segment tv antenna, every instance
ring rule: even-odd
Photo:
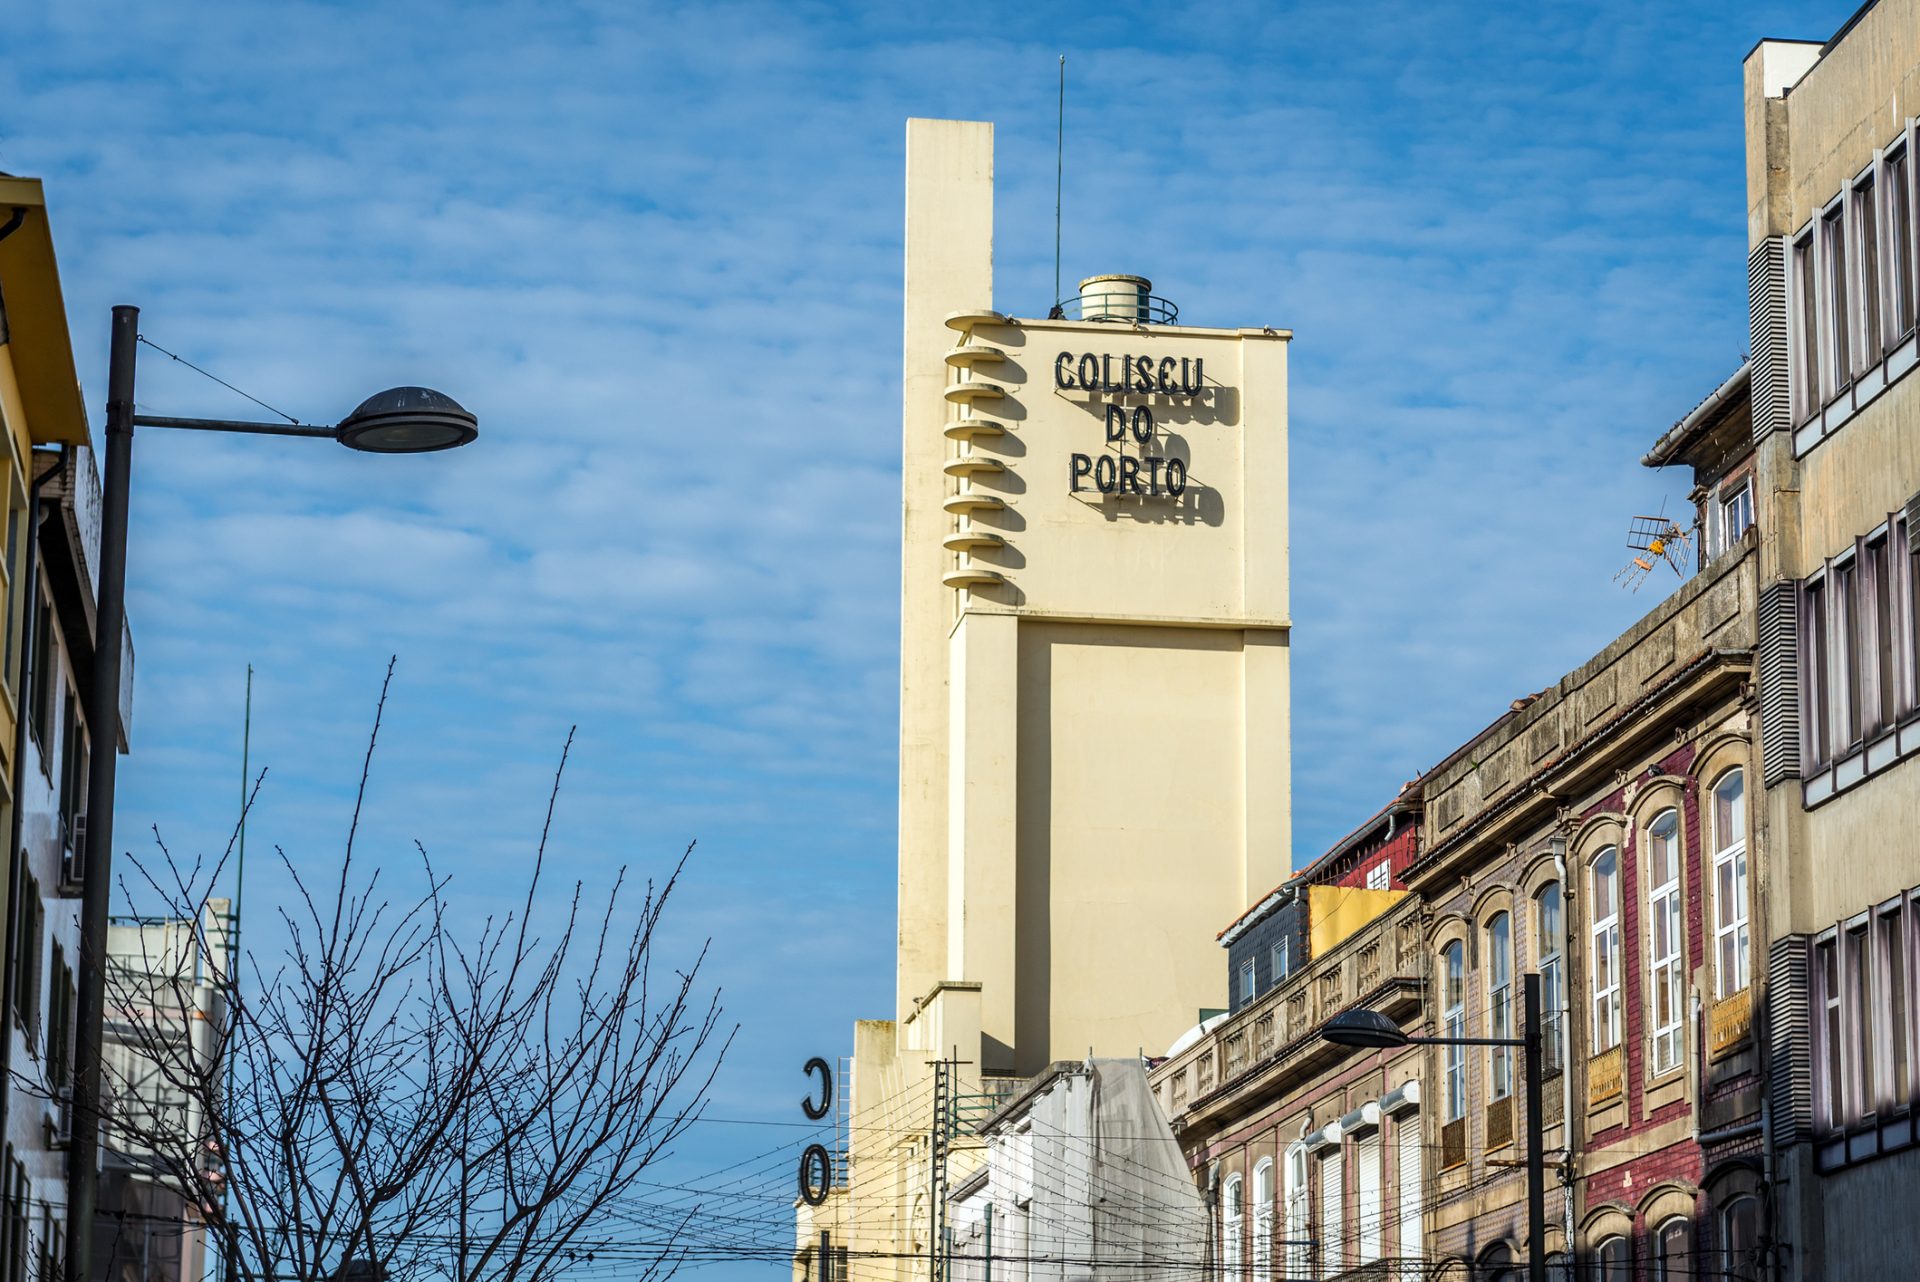
[[[1050,313],[1050,319],[1063,317],[1061,283],[1061,247],[1062,201],[1064,158],[1064,98],[1066,57],[1063,53],[1059,58],[1059,89],[1057,127],[1056,184],[1055,302]]]
[[[1683,581],[1688,575],[1687,563],[1691,556],[1691,535],[1676,522],[1662,515],[1631,517],[1627,540],[1632,555],[1630,562],[1614,575],[1614,581],[1636,593],[1654,570],[1656,564],[1663,562]]]

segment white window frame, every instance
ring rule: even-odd
[[[1590,1050],[1595,1056],[1620,1045],[1620,1008],[1623,965],[1620,950],[1621,858],[1618,846],[1610,845],[1601,849],[1589,863],[1589,876],[1594,916],[1590,932],[1590,990],[1592,997],[1590,1008]],[[1610,895],[1604,902],[1600,893],[1600,864],[1609,857],[1613,860]],[[1605,954],[1610,960],[1609,973],[1603,977],[1600,971],[1604,940]]]
[[[1304,1143],[1296,1142],[1287,1148],[1285,1178],[1284,1258],[1286,1262],[1286,1275],[1293,1282],[1304,1282],[1311,1277],[1311,1212],[1309,1182],[1308,1151]]]
[[[1749,475],[1727,488],[1723,489],[1717,499],[1715,523],[1718,531],[1718,545],[1715,551],[1724,551],[1732,546],[1754,522],[1753,478]],[[1730,518],[1737,507],[1745,516],[1739,530],[1733,529]]]
[[[1290,975],[1290,948],[1288,938],[1283,937],[1271,948],[1270,961],[1272,969],[1272,983],[1276,986]]]
[[[1458,1038],[1465,1036],[1465,1003],[1466,975],[1464,942],[1455,939],[1441,949],[1444,1036]],[[1443,1045],[1445,1085],[1442,1118],[1449,1123],[1464,1118],[1466,1110],[1465,1048],[1456,1044]],[[1456,979],[1456,957],[1457,961],[1458,992],[1449,991]]]
[[[1565,1066],[1565,1022],[1563,1009],[1566,999],[1565,974],[1559,929],[1549,929],[1545,899],[1549,891],[1556,893],[1561,927],[1564,928],[1566,906],[1563,886],[1557,878],[1540,885],[1531,898],[1536,945],[1537,967],[1541,977],[1541,989],[1543,1033],[1543,1066],[1550,1071]]]
[[[1365,879],[1365,887],[1370,890],[1385,890],[1390,889],[1391,872],[1390,861],[1385,859],[1368,869]]]
[[[1751,984],[1749,877],[1746,836],[1746,793],[1743,767],[1736,766],[1722,772],[1710,786],[1708,810],[1714,842],[1712,896],[1714,919],[1714,979],[1716,1000],[1723,1000],[1747,989]],[[1719,830],[1720,796],[1727,783],[1737,777],[1740,782],[1740,798],[1732,809],[1739,827],[1738,835],[1731,838]],[[1730,976],[1724,963],[1725,943],[1731,936],[1736,969]],[[1732,882],[1731,905],[1723,891],[1723,880]]]
[[[1255,1164],[1252,1182],[1252,1208],[1251,1212],[1253,1236],[1252,1257],[1253,1277],[1259,1282],[1265,1282],[1272,1277],[1272,1250],[1274,1215],[1274,1163],[1271,1157],[1263,1157]]]
[[[1233,1173],[1221,1182],[1221,1258],[1224,1277],[1231,1282],[1242,1277],[1242,1248],[1244,1205],[1244,1183],[1241,1174]]]
[[[1488,964],[1487,1000],[1488,1036],[1495,1038],[1513,1037],[1513,925],[1511,913],[1503,910],[1489,918],[1485,929]],[[1510,1098],[1514,1090],[1514,1060],[1512,1047],[1490,1047],[1489,1052],[1488,1098],[1491,1103]],[[1504,932],[1504,942],[1499,939],[1496,930],[1497,923]]]
[[[1683,859],[1679,810],[1669,807],[1660,811],[1646,827],[1647,873],[1647,941],[1650,979],[1647,996],[1652,1075],[1658,1077],[1678,1069],[1684,1061],[1684,999],[1683,984],[1684,950],[1681,891],[1681,867]],[[1658,829],[1664,820],[1671,825],[1668,841],[1669,875],[1665,881],[1652,885]],[[1667,1019],[1659,1018],[1659,1002],[1663,989],[1668,1000]],[[1666,948],[1661,947],[1661,924],[1664,916],[1667,926]]]
[[[1258,994],[1256,960],[1252,957],[1248,957],[1243,962],[1240,968],[1238,979],[1240,1006],[1243,1007],[1253,1002]]]

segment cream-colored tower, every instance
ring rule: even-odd
[[[1137,320],[1023,320],[996,313],[992,293],[992,126],[917,120],[908,124],[903,484],[902,697],[898,999],[903,1019],[944,980],[980,984],[981,1046],[960,1048],[987,1073],[1031,1074],[1055,1058],[1161,1050],[1207,1007],[1226,1005],[1216,931],[1290,871],[1286,332],[1173,326],[1136,277],[1087,284],[1088,310]]]
[[[1216,931],[1289,873],[1290,827],[1285,331],[1178,327],[1138,277],[1109,277],[1083,287],[1084,313],[1125,319],[1021,320],[995,311],[992,288],[992,126],[917,120],[908,123],[903,480],[898,1019],[858,1025],[833,1188],[796,1215],[795,1278],[815,1282],[902,1282],[938,1271],[943,1190],[980,1160],[964,1122],[1055,1059],[1161,1051],[1227,994]]]

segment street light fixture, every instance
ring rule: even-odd
[[[96,637],[85,715],[94,736],[111,733],[107,751],[94,753],[87,793],[87,814],[71,1137],[68,1154],[65,1282],[89,1282],[93,1218],[97,1200],[105,957],[108,932],[122,648],[125,620],[125,576],[132,440],[135,426],[331,439],[358,451],[387,454],[432,452],[466,445],[478,437],[477,418],[447,395],[421,387],[393,388],[370,397],[335,427],[139,415],[133,412],[139,309],[125,305],[113,307],[101,509]]]
[[[1539,974],[1529,973],[1522,975],[1523,1036],[1519,1038],[1488,1038],[1417,1036],[1405,1033],[1393,1019],[1378,1011],[1363,1009],[1344,1011],[1328,1020],[1322,1029],[1322,1038],[1337,1045],[1370,1049],[1396,1048],[1413,1045],[1522,1047],[1527,1109],[1527,1151],[1529,1239],[1529,1282],[1547,1282],[1545,1259],[1545,1172],[1542,1117],[1542,1050],[1543,1046]]]

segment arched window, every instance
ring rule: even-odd
[[[1652,1033],[1652,1070],[1657,1076],[1679,1066],[1683,1049],[1682,957],[1679,824],[1677,812],[1669,808],[1656,816],[1647,831],[1648,934],[1650,974],[1648,995]]]
[[[1464,950],[1459,940],[1448,944],[1442,951],[1444,982],[1443,1019],[1447,1038],[1465,1037],[1465,981]],[[1464,1117],[1466,1106],[1466,1086],[1464,1070],[1464,1047],[1449,1044],[1445,1049],[1445,1120],[1451,1122]]]
[[[1512,1250],[1504,1243],[1496,1243],[1482,1254],[1474,1277],[1481,1282],[1519,1282],[1513,1268]]]
[[[1617,848],[1609,847],[1601,852],[1592,865],[1592,934],[1591,967],[1592,991],[1591,1051],[1596,1054],[1612,1048],[1619,1043],[1619,1009],[1621,974],[1619,916],[1619,870]]]
[[[1557,880],[1542,887],[1534,898],[1536,951],[1540,976],[1543,1031],[1543,1066],[1549,1073],[1564,1067],[1564,1025],[1563,1010],[1566,1000],[1561,943],[1564,923],[1562,889]]]
[[[1594,1257],[1596,1282],[1633,1282],[1631,1249],[1627,1239],[1617,1235],[1603,1239],[1596,1248]]]
[[[1513,1037],[1512,994],[1512,936],[1510,915],[1502,911],[1489,920],[1487,931],[1489,1013],[1489,1036],[1496,1038]],[[1508,1047],[1494,1047],[1491,1056],[1490,1098],[1495,1101],[1510,1097],[1513,1090],[1513,1050]]]
[[[1308,1186],[1308,1155],[1304,1145],[1296,1143],[1287,1150],[1285,1174],[1284,1256],[1287,1263],[1286,1274],[1289,1279],[1304,1280],[1310,1276],[1310,1212]]]
[[[1750,983],[1748,887],[1748,868],[1745,838],[1744,772],[1737,768],[1728,771],[1714,784],[1712,810],[1713,870],[1713,908],[1715,928],[1715,997],[1724,998],[1745,990]]]
[[[1232,1282],[1242,1277],[1242,1240],[1244,1228],[1244,1202],[1242,1176],[1233,1173],[1224,1180],[1221,1187],[1221,1257],[1224,1278]]]
[[[1545,1262],[1548,1282],[1577,1282],[1570,1256],[1564,1252],[1552,1252],[1547,1255]]]
[[[1274,1214],[1273,1165],[1272,1158],[1263,1158],[1255,1165],[1252,1184],[1252,1214],[1253,1236],[1252,1262],[1254,1278],[1261,1282],[1266,1282],[1271,1276],[1273,1218]]]
[[[1694,1274],[1688,1242],[1688,1221],[1682,1217],[1673,1217],[1663,1222],[1654,1233],[1654,1282],[1676,1282],[1693,1278]]]
[[[1760,1276],[1758,1245],[1759,1200],[1751,1195],[1742,1195],[1732,1199],[1721,1208],[1719,1218],[1723,1275],[1731,1282],[1757,1282]]]

